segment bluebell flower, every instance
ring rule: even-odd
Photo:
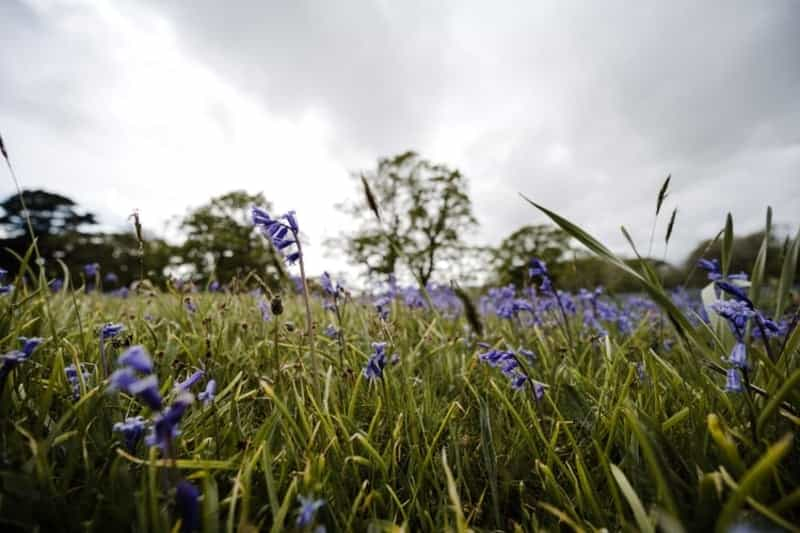
[[[116,336],[125,329],[124,325],[120,324],[108,323],[101,327],[100,335],[101,341],[107,340]]]
[[[285,214],[273,219],[265,210],[254,206],[251,211],[253,223],[261,230],[262,234],[270,240],[274,248],[282,254],[287,264],[291,265],[300,259],[298,235],[299,228],[294,211],[290,211]]]
[[[387,295],[384,295],[379,297],[374,301],[374,305],[379,316],[381,320],[386,321],[389,315],[392,298]]]
[[[197,306],[192,299],[192,298],[187,296],[184,301],[185,307],[188,312],[193,314],[197,312],[198,311],[198,307]]]
[[[117,284],[119,280],[118,276],[114,273],[110,272],[105,275],[103,279],[104,283],[113,284]]]
[[[79,399],[81,390],[81,377],[83,378],[83,382],[87,384],[92,374],[86,369],[84,364],[80,363],[80,377],[78,370],[73,363],[64,368],[66,377],[70,384],[72,389],[74,399]]]
[[[338,287],[335,289],[329,273],[326,271],[320,276],[320,283],[324,291],[331,296],[335,296],[338,292]]]
[[[317,511],[323,506],[325,505],[325,500],[299,495],[298,498],[300,505],[296,522],[297,527],[302,528],[310,526],[314,522]]]
[[[122,392],[129,393],[130,386],[139,379],[133,370],[126,367],[114,371],[109,378],[109,384],[106,392],[112,393],[120,391]]]
[[[727,320],[734,334],[735,338],[739,341],[743,341],[748,320],[755,314],[752,308],[745,302],[737,300],[719,300],[711,304],[711,308],[722,317]]]
[[[716,281],[722,278],[722,274],[720,268],[719,261],[716,259],[707,260],[707,259],[702,258],[698,261],[697,266],[702,269],[706,271],[708,279],[712,281]]]
[[[128,297],[129,295],[129,290],[127,287],[123,286],[115,290],[110,293],[112,296],[124,299]]]
[[[181,393],[175,400],[166,410],[155,417],[153,425],[150,432],[146,438],[146,442],[147,446],[157,446],[166,452],[171,448],[173,439],[180,434],[178,425],[185,412],[194,399],[192,393]]]
[[[529,270],[529,277],[549,277],[550,275],[545,262],[537,258],[533,258],[531,262]]]
[[[526,375],[521,373],[516,373],[510,378],[510,382],[511,386],[514,390],[521,390],[524,386],[528,379]]]
[[[204,390],[198,394],[198,400],[202,401],[206,405],[214,401],[215,398],[217,385],[215,380],[211,378],[208,382]]]
[[[337,329],[334,325],[330,324],[324,329],[324,334],[328,337],[332,339],[334,339],[338,337],[339,333]]]
[[[387,343],[385,342],[371,343],[374,350],[362,372],[367,379],[372,380],[382,378],[384,369],[387,363],[387,357],[385,351]]]
[[[197,370],[188,377],[182,382],[178,382],[175,386],[175,390],[183,392],[187,391],[198,382],[199,382],[205,373],[203,370]]]
[[[123,392],[135,396],[152,410],[157,411],[161,410],[163,403],[159,390],[157,377],[153,375],[149,375],[143,378],[139,378],[135,372],[137,368],[147,368],[146,363],[140,358],[138,354],[134,353],[134,355],[127,360],[138,366],[126,366],[117,370],[110,375],[107,393]]]
[[[140,345],[136,345],[130,347],[126,350],[118,357],[117,362],[119,365],[129,367],[139,372],[150,374],[153,370],[153,362],[146,350]]]
[[[4,380],[10,371],[21,363],[27,361],[31,356],[36,348],[42,342],[42,338],[32,338],[20,337],[19,339],[22,343],[22,349],[12,351],[4,355],[0,356],[1,365],[0,366],[0,380]]]
[[[200,507],[199,503],[200,491],[195,485],[186,480],[182,480],[177,484],[175,498],[176,508],[181,518],[181,531],[186,533],[200,529]]]
[[[267,299],[262,297],[259,301],[258,306],[261,315],[262,321],[267,322],[271,320],[270,307],[270,302],[266,300]]]
[[[31,338],[23,337],[19,337],[19,341],[22,342],[22,346],[21,351],[25,354],[26,358],[30,357],[35,349],[43,342],[42,338],[35,337]]]
[[[128,392],[135,396],[152,410],[157,411],[161,410],[163,406],[163,401],[159,391],[158,381],[155,375],[149,375],[131,383],[128,387]]]
[[[479,360],[493,367],[499,368],[503,374],[509,381],[512,387],[516,390],[522,389],[529,378],[522,368],[515,352],[508,350],[491,349],[484,343],[479,343],[480,347],[488,348],[486,352],[478,354]],[[525,356],[531,358],[534,353],[525,350]]]
[[[724,292],[732,296],[737,301],[745,303],[750,309],[754,308],[752,301],[748,297],[745,289],[727,281],[715,281],[715,286]]]
[[[539,383],[540,382],[533,381],[534,396],[536,400],[541,400],[543,397],[545,392],[545,388],[543,384]]]
[[[219,281],[215,280],[210,283],[209,287],[209,291],[212,292],[218,292],[220,289],[220,285]]]
[[[726,392],[743,392],[743,387],[741,379],[740,372],[737,368],[729,368],[726,374]]]
[[[89,278],[95,278],[99,272],[100,266],[97,262],[84,265],[83,269],[86,277]]]
[[[741,342],[736,342],[733,348],[728,361],[731,364],[735,367],[742,369],[748,368],[746,350],[745,344]]]
[[[122,433],[125,443],[126,448],[131,452],[143,435],[146,429],[146,424],[145,419],[141,416],[127,417],[123,422],[118,422],[114,424],[113,429],[114,432]]]

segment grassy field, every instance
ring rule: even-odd
[[[380,316],[373,299],[337,295],[338,313],[324,307],[325,295],[312,291],[313,343],[307,338],[304,300],[287,289],[280,304],[252,294],[163,292],[116,297],[93,293],[26,288],[20,283],[0,301],[0,338],[6,351],[20,355],[18,337],[41,337],[42,343],[18,363],[8,363],[0,404],[0,523],[3,530],[78,531],[161,531],[198,528],[203,531],[309,530],[348,531],[533,531],[537,530],[726,531],[743,522],[759,530],[795,529],[800,519],[800,453],[797,442],[800,373],[798,328],[769,337],[769,351],[753,331],[757,319],[751,319],[745,339],[748,362],[737,391],[731,391],[729,358],[736,336],[721,318],[705,323],[684,304],[676,306],[646,270],[639,274],[647,299],[572,294],[567,305],[519,289],[510,300],[494,291],[473,314],[448,290],[384,295]],[[165,411],[158,415],[142,388],[112,394],[108,375],[124,366],[116,359],[137,344],[150,353]],[[147,427],[127,435],[114,425],[138,415]],[[121,324],[125,328],[100,340],[106,323]],[[195,384],[175,385],[199,369],[205,372]],[[151,427],[164,446],[147,446]],[[510,318],[500,316],[503,301],[512,303]],[[759,285],[757,264],[750,296]]]

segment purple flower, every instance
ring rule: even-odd
[[[722,275],[720,269],[719,261],[716,259],[709,260],[701,258],[697,264],[698,267],[706,271],[708,279],[712,281],[716,281],[722,278]]]
[[[204,391],[203,391],[198,394],[198,399],[204,402],[204,405],[207,405],[212,402],[215,398],[217,385],[215,380],[211,379],[208,382]]]
[[[23,344],[21,350],[14,350],[4,355],[0,356],[0,361],[2,361],[2,365],[0,367],[0,380],[4,380],[8,373],[19,364],[28,360],[36,348],[42,342],[42,338],[32,338],[20,337],[19,339]]]
[[[135,396],[152,410],[157,411],[161,410],[163,406],[163,401],[159,391],[157,378],[153,375],[149,375],[132,383],[128,386],[128,392]]]
[[[86,277],[89,278],[95,278],[99,272],[100,266],[97,262],[84,265],[83,269]]]
[[[119,391],[129,393],[130,387],[138,379],[133,370],[126,367],[114,371],[109,378],[109,385],[106,392],[113,393]]]
[[[299,228],[294,211],[290,211],[285,214],[273,219],[265,210],[254,206],[251,211],[253,223],[261,230],[262,234],[270,240],[274,248],[282,254],[287,264],[291,265],[300,259],[298,235]]]
[[[381,320],[386,321],[389,315],[392,298],[388,295],[384,295],[379,297],[374,301],[374,305],[379,316]]]
[[[146,438],[146,444],[149,446],[157,446],[166,452],[170,449],[174,438],[180,433],[178,426],[180,420],[189,406],[193,401],[193,396],[189,393],[182,393],[164,412],[156,416],[150,433]]]
[[[335,296],[338,292],[338,287],[335,288],[328,272],[324,271],[320,278],[320,283],[324,291],[331,296]]]
[[[185,533],[198,530],[200,527],[200,508],[199,503],[200,491],[195,485],[186,480],[181,480],[176,487],[176,508],[181,518],[181,531]]]
[[[126,328],[121,324],[108,323],[101,327],[100,335],[101,341],[107,340],[116,336]]]
[[[189,313],[196,313],[198,309],[197,305],[196,305],[192,299],[192,298],[187,296],[184,301],[185,307]]]
[[[175,390],[183,392],[187,391],[193,386],[202,378],[205,373],[203,370],[197,370],[186,379],[182,382],[178,382],[175,386]]]
[[[339,333],[336,327],[331,324],[330,324],[324,329],[324,334],[328,337],[332,339],[334,339],[338,337]]]
[[[536,277],[549,277],[550,275],[545,262],[537,258],[531,259],[531,265],[529,269],[529,275],[531,278]]]
[[[81,381],[78,370],[73,363],[64,368],[67,379],[71,385],[74,399],[76,400],[80,398]],[[92,375],[86,369],[84,363],[80,364],[81,375],[85,384]]]
[[[488,349],[488,351],[478,355],[479,359],[484,362],[493,367],[499,368],[504,375],[509,381],[513,389],[520,391],[529,380],[528,376],[523,370],[517,357],[515,352],[508,350]],[[521,350],[528,359],[533,361],[533,353],[526,350]],[[488,348],[485,343],[478,343],[481,347]],[[534,386],[535,391],[535,381]]]
[[[210,283],[209,287],[209,291],[212,292],[218,292],[220,289],[220,285],[219,281],[215,280]]]
[[[137,371],[148,374],[153,372],[153,366],[152,359],[142,345],[136,345],[130,347],[126,350],[118,357],[117,362],[119,365],[129,367]]]
[[[123,437],[125,440],[125,445],[128,450],[132,451],[145,432],[146,426],[146,422],[142,416],[127,417],[123,422],[118,422],[114,424],[113,429],[114,432],[122,433]]]
[[[382,378],[384,369],[387,363],[387,359],[385,351],[387,343],[384,342],[371,343],[374,350],[362,372],[367,379],[372,380]]]
[[[105,283],[112,284],[117,284],[119,280],[118,276],[114,273],[113,272],[109,272],[103,278]]]
[[[737,300],[719,300],[711,304],[711,308],[721,316],[727,320],[735,336],[738,341],[743,341],[747,322],[750,318],[754,316],[754,312],[750,306],[745,302]]]
[[[267,322],[271,320],[270,309],[270,303],[265,298],[261,298],[258,304],[258,306],[263,322]]]
[[[751,309],[753,309],[753,304],[742,287],[725,281],[717,281],[715,284],[717,288],[730,295],[737,301],[745,303]]]
[[[317,511],[326,503],[323,499],[315,499],[310,497],[299,495],[298,498],[300,505],[296,522],[297,527],[302,528],[310,526],[314,522]]]
[[[42,343],[43,339],[37,337],[31,338],[23,337],[19,337],[19,341],[23,344],[21,351],[25,354],[26,357],[30,357],[35,349]]]
[[[748,368],[746,349],[745,344],[741,342],[736,342],[733,348],[728,360],[730,364],[737,368],[744,369]]]
[[[740,373],[738,369],[734,368],[729,368],[726,374],[726,392],[742,392],[743,390]]]

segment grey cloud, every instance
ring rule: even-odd
[[[344,178],[355,162],[368,166],[378,157],[409,148],[461,169],[470,179],[477,214],[483,225],[474,240],[494,243],[519,225],[545,221],[516,195],[520,191],[577,221],[620,250],[626,247],[618,226],[626,223],[640,244],[648,238],[656,191],[668,172],[674,176],[669,208],[681,207],[672,258],[679,259],[701,238],[710,237],[731,209],[741,232],[758,230],[766,205],[774,205],[777,221],[800,223],[800,99],[800,7],[794,1],[548,3],[410,2],[230,2],[174,0],[119,4],[125,16],[147,13],[169,22],[186,56],[212,69],[220,78],[253,99],[272,116],[299,122],[310,111],[325,117],[333,132],[326,148],[342,169],[326,185],[347,195],[353,184]],[[21,122],[40,123],[42,129],[56,129],[69,145],[92,145],[98,138],[109,153],[126,155],[126,140],[159,131],[128,131],[103,114],[107,86],[138,81],[125,79],[126,68],[104,49],[115,40],[103,27],[87,28],[84,38],[63,39],[51,29],[52,18],[67,16],[74,6],[42,14],[14,2],[1,2],[0,29],[10,45],[0,49],[0,112]],[[227,139],[241,134],[226,102],[209,101],[204,109]],[[89,167],[85,153],[78,168]],[[95,184],[104,177],[88,176]]]

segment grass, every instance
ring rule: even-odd
[[[284,313],[265,323],[252,295],[192,294],[199,310],[188,313],[181,293],[161,293],[120,299],[102,295],[27,289],[17,282],[17,290],[0,301],[0,344],[12,350],[21,336],[46,338],[32,358],[12,371],[0,398],[0,523],[4,530],[168,531],[184,526],[174,504],[175,481],[185,477],[201,490],[202,531],[281,531],[294,529],[299,494],[326,500],[314,522],[332,531],[534,531],[539,530],[724,531],[743,521],[793,530],[800,521],[800,451],[795,437],[800,419],[800,371],[797,329],[779,358],[770,361],[761,343],[749,344],[750,383],[763,394],[725,393],[721,359],[731,343],[716,324],[692,326],[687,317],[646,317],[627,335],[611,327],[609,336],[599,338],[584,331],[579,313],[565,329],[555,320],[538,326],[483,315],[484,341],[493,346],[534,350],[536,361],[523,363],[531,378],[547,387],[539,401],[528,387],[515,392],[500,371],[477,360],[480,350],[465,320],[393,302],[389,320],[383,323],[368,302],[348,301],[344,310],[343,343],[321,333],[334,318],[317,297],[312,302],[318,374],[309,352],[303,299],[284,294]],[[170,397],[173,383],[200,367],[219,384],[216,400],[208,406],[195,401],[182,421],[173,461],[140,443],[128,451],[111,426],[129,416],[151,414],[130,396],[106,394],[98,346],[99,327],[106,322],[121,322],[127,329],[107,347],[113,359],[129,344],[143,344],[153,356],[163,395]],[[375,341],[388,341],[388,353],[400,355],[399,364],[386,366],[383,379],[370,382],[361,373]],[[83,363],[90,370],[76,401],[63,368]],[[663,291],[646,270],[638,274],[656,302]]]

